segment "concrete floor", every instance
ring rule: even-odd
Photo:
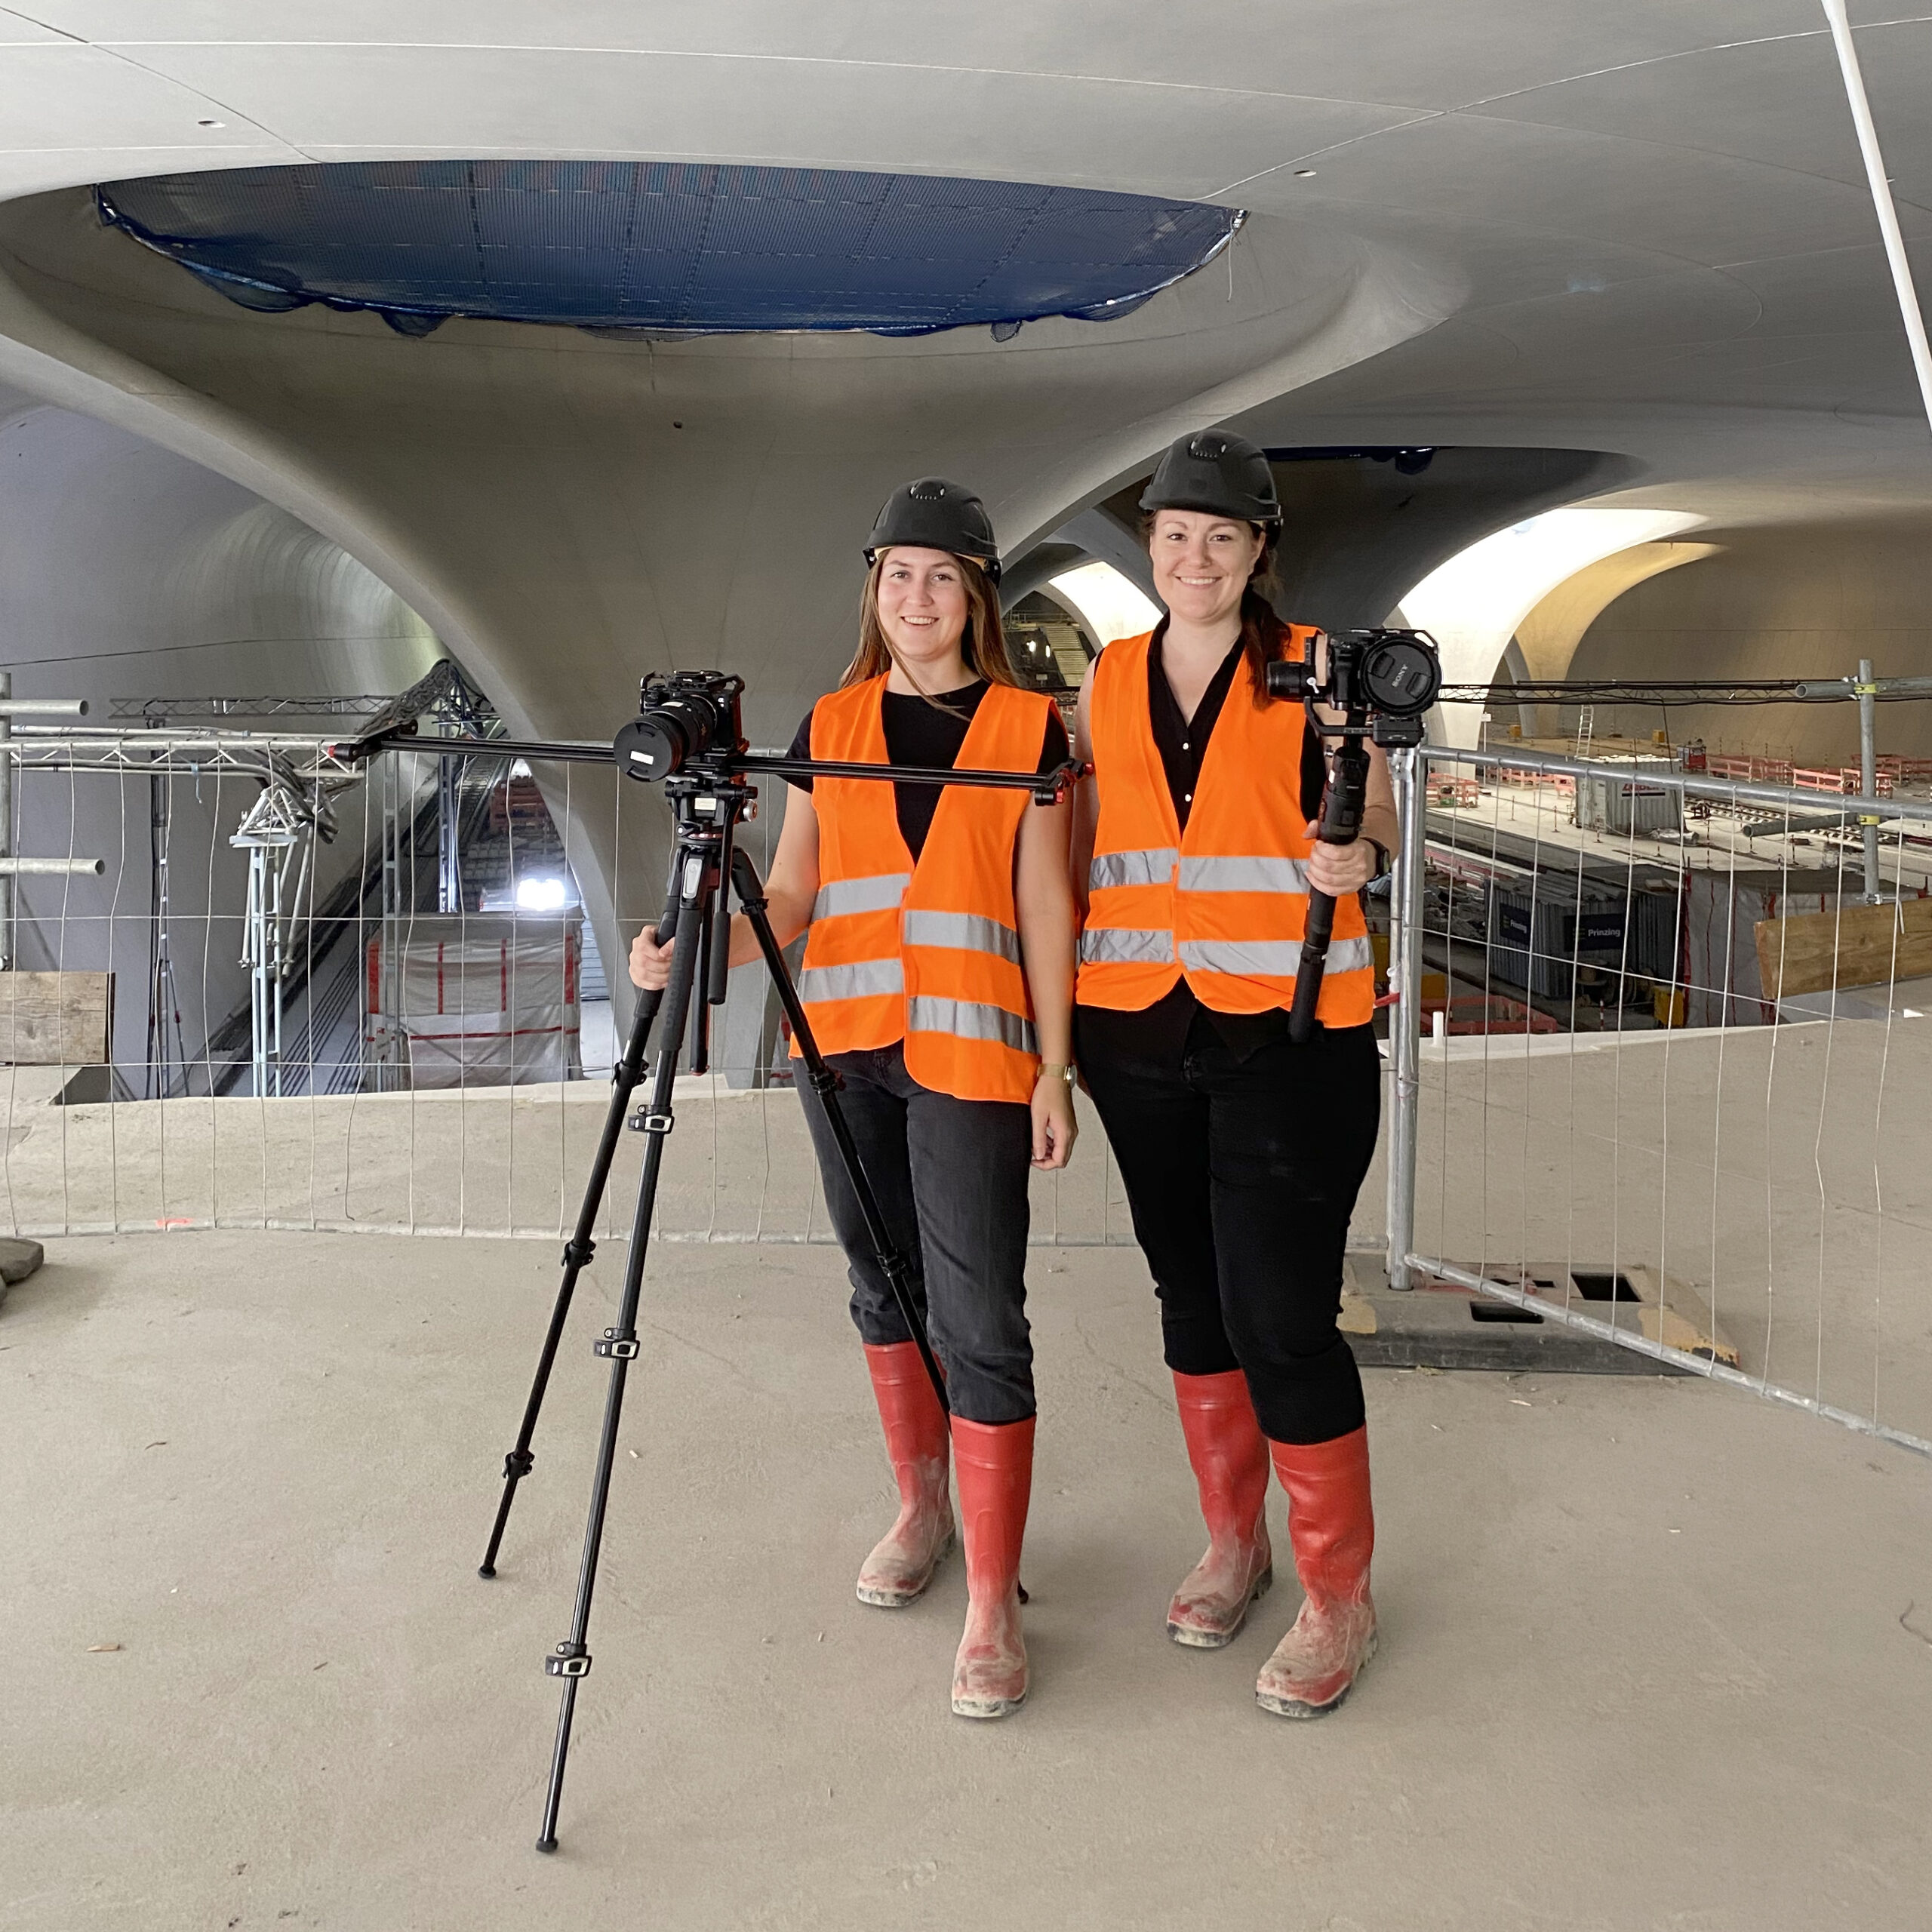
[[[1417,1252],[1472,1263],[1635,1263],[1662,1268],[1710,1301],[1748,1371],[1929,1440],[1932,1429],[1932,1023],[1919,1019],[1639,1035],[1470,1038],[1425,1048],[1422,1063],[1416,1219]]]
[[[1472,1037],[1423,1048],[1415,1232],[1420,1253],[1471,1265],[1639,1266],[1660,1269],[1712,1303],[1746,1370],[1924,1439],[1932,1439],[1932,1021],[1897,1020],[1674,1033]],[[572,1223],[608,1100],[604,1083],[262,1101],[244,1098],[51,1106],[58,1069],[20,1069],[0,1078],[0,1230],[39,1235],[209,1226],[540,1236],[548,1252]],[[796,1096],[689,1080],[681,1093],[659,1201],[659,1232],[681,1242],[828,1243],[814,1163]],[[1083,1138],[1065,1173],[1034,1177],[1032,1237],[1039,1244],[1131,1245],[1131,1217],[1098,1121],[1082,1100]],[[643,1136],[623,1135],[601,1225],[607,1237],[628,1229]],[[1350,1244],[1366,1251],[1384,1243],[1385,1179],[1380,1153],[1359,1195]]]
[[[1255,1709],[1251,1680],[1294,1604],[1285,1583],[1230,1651],[1186,1654],[1164,1640],[1161,1612],[1199,1540],[1141,1266],[1117,1250],[1038,1253],[1032,1275],[1044,1415],[1028,1577],[1035,1694],[1012,1721],[974,1727],[950,1718],[945,1697],[964,1593],[956,1561],[923,1604],[896,1615],[853,1601],[854,1566],[889,1515],[889,1485],[832,1254],[803,1246],[666,1248],[652,1272],[558,1857],[533,1850],[556,1700],[540,1659],[565,1629],[602,1374],[588,1349],[617,1284],[606,1263],[592,1272],[497,1583],[473,1574],[555,1272],[554,1244],[215,1232],[66,1240],[0,1312],[5,1749],[0,1925],[10,1932],[148,1932],[310,1926],[385,1932],[838,1927],[1498,1928],[1922,1928],[1932,1883],[1925,1740],[1932,1734],[1932,1471],[1917,1459],[1704,1383],[1373,1374],[1369,1390],[1379,1485],[1383,1651],[1346,1709],[1320,1725],[1287,1725]]]

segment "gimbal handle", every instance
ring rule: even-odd
[[[1333,758],[1318,835],[1320,843],[1343,847],[1355,842],[1358,836],[1364,808],[1370,761],[1365,743],[1366,710],[1352,707]],[[1306,1044],[1315,1030],[1319,996],[1331,940],[1336,901],[1333,894],[1311,890],[1289,1023],[1289,1038],[1294,1044]]]

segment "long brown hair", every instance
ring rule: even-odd
[[[974,677],[995,685],[1018,686],[1020,681],[1013,668],[1004,633],[995,585],[975,560],[956,557],[968,603],[967,621],[960,643],[961,658]],[[859,640],[856,653],[841,678],[840,689],[888,673],[897,662],[883,629],[878,608],[878,586],[891,550],[882,550],[869,571],[862,595]]]
[[[1241,648],[1250,671],[1253,702],[1258,709],[1275,701],[1266,688],[1266,666],[1287,656],[1290,643],[1289,629],[1264,592],[1264,587],[1275,587],[1274,567],[1278,531],[1254,525],[1264,544],[1244,592],[1240,608]]]

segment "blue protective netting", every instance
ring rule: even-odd
[[[858,330],[897,336],[985,323],[1003,336],[1023,322],[1054,315],[1097,321],[1124,315],[1217,254],[1244,219],[1239,211],[1193,203],[1081,189],[870,173],[681,164],[558,162],[351,163],[205,172],[116,182],[96,189],[101,217],[247,308],[278,312],[313,303],[377,312],[405,334],[421,334],[455,315],[666,334]]]

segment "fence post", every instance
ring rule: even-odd
[[[11,717],[5,702],[12,698],[11,671],[0,671],[0,857],[11,856],[13,844],[13,804],[14,779],[11,752],[5,742],[11,737]],[[12,970],[14,966],[14,950],[15,886],[11,877],[0,877],[0,970]]]
[[[1426,752],[1420,747],[1395,754],[1391,763],[1401,835],[1392,884],[1391,985],[1395,995],[1390,1020],[1392,1100],[1387,1171],[1387,1273],[1391,1289],[1407,1291],[1411,1285],[1407,1257],[1413,1251],[1419,1084],[1423,883],[1426,849]]]
[[[1856,685],[1860,723],[1860,791],[1863,799],[1871,800],[1877,796],[1875,740],[1875,685],[1871,660],[1860,660]],[[1866,903],[1879,904],[1883,897],[1879,865],[1878,820],[1868,811],[1860,814],[1863,857],[1864,896]]]

